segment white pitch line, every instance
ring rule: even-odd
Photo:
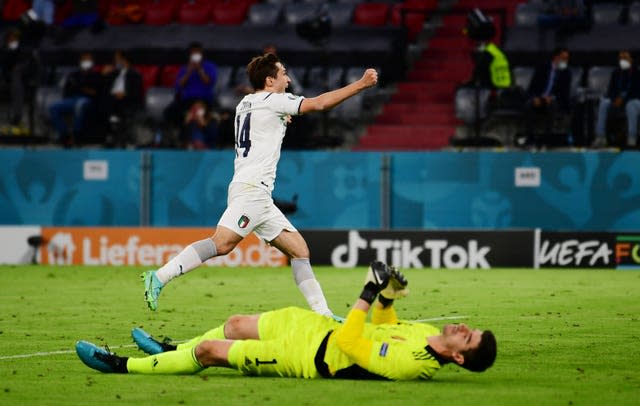
[[[67,354],[71,354],[75,353],[75,350],[61,350],[59,351],[41,352],[26,354],[11,355],[5,356],[0,356],[0,360],[15,359],[26,358],[47,356],[56,355]],[[113,346],[108,347],[111,349],[127,348],[136,347],[136,345],[132,344],[127,345]]]
[[[425,322],[436,321],[449,320],[464,319],[469,317],[467,316],[444,316],[442,317],[428,318],[424,319],[412,320],[414,322]]]

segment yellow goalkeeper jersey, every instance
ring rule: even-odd
[[[331,333],[325,340],[326,350],[324,354],[324,362],[330,376],[338,378],[406,380],[421,379],[429,380],[440,369],[443,362],[438,360],[438,356],[428,345],[428,337],[439,335],[441,330],[433,326],[427,324],[396,321],[394,312],[392,320],[384,320],[384,324],[374,324],[368,323],[364,324],[361,338],[371,343],[366,365],[358,365],[355,359],[350,358],[347,354],[338,348],[336,337],[339,329]],[[348,323],[339,328],[349,328]],[[374,323],[376,318],[374,313]]]

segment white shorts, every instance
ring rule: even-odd
[[[228,190],[228,195],[227,208],[219,220],[218,225],[223,226],[233,231],[244,238],[253,231],[261,238],[267,242],[270,242],[278,236],[284,230],[295,232],[295,227],[291,224],[280,210],[276,207],[270,194],[264,189],[247,184],[241,183],[230,183]]]

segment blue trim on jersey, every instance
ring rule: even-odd
[[[272,92],[268,94],[263,100],[265,100],[273,94]]]

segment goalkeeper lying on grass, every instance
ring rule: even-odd
[[[120,357],[85,341],[79,341],[76,345],[77,354],[86,365],[103,372],[149,374],[193,374],[211,366],[235,368],[247,375],[313,378],[388,379],[396,380],[429,379],[445,364],[452,362],[472,371],[483,371],[492,365],[496,356],[496,343],[494,335],[489,331],[472,330],[463,324],[446,324],[442,331],[428,324],[399,322],[392,302],[407,295],[407,281],[401,273],[381,262],[374,262],[369,269],[363,291],[343,324],[309,310],[291,307],[255,315],[231,316],[226,323],[183,344],[174,345],[157,341],[137,327],[131,334],[140,348],[151,356],[143,358]],[[376,298],[371,323],[366,323],[365,318]]]

